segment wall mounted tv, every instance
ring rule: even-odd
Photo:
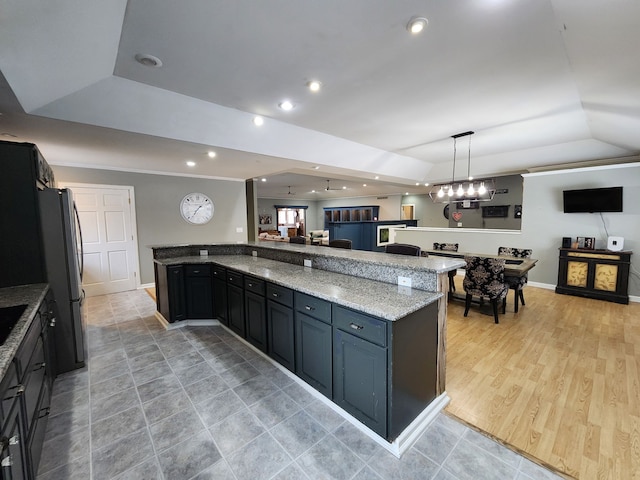
[[[605,212],[623,212],[623,187],[598,188],[573,190],[567,190],[563,191],[563,201],[564,213],[582,213]]]

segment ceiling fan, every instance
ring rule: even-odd
[[[327,179],[327,185],[325,189],[324,189],[325,191],[340,190],[346,189],[346,187],[338,188],[331,188],[330,185],[330,180]]]
[[[296,195],[296,193],[295,192],[291,192],[291,186],[288,186],[288,191],[287,195]]]

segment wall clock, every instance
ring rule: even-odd
[[[186,195],[180,203],[180,211],[182,216],[188,223],[201,225],[209,222],[213,216],[214,210],[214,205],[210,198],[206,195],[197,192],[193,192]]]

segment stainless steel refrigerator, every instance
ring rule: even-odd
[[[82,246],[80,226],[71,191],[67,189],[48,188],[38,192],[40,210],[41,228],[48,283],[53,291],[57,308],[56,321],[54,329],[57,365],[55,370],[58,374],[83,367],[85,360],[84,325],[82,314],[82,305],[84,298],[84,292],[82,288]]]

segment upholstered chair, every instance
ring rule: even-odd
[[[335,239],[329,241],[329,247],[339,248],[350,249],[352,248],[352,241],[349,239]]]
[[[385,253],[397,254],[413,256],[421,256],[421,248],[418,246],[408,244],[394,243],[392,244],[387,244],[385,247]]]
[[[504,315],[506,308],[506,298],[509,288],[504,279],[504,270],[506,259],[481,257],[473,256],[465,256],[466,266],[466,271],[463,285],[466,295],[464,316],[467,317],[473,296],[489,299],[492,305],[495,324],[499,323],[498,314],[498,302],[502,299],[502,310]]]
[[[510,289],[514,290],[515,301],[514,306],[514,310],[517,314],[519,307],[519,303],[520,301],[524,307],[525,303],[523,292],[523,288],[527,285],[528,279],[528,272],[521,276],[505,276],[505,281]],[[532,253],[532,249],[522,249],[507,247],[499,247],[498,252],[498,256],[504,256],[520,258],[531,258]]]
[[[289,243],[298,244],[306,244],[306,238],[303,236],[295,236],[289,238]]]
[[[448,251],[457,252],[459,244],[457,243],[437,243],[433,242],[433,250]],[[456,291],[455,282],[456,270],[452,270],[448,272],[449,282],[449,290],[450,294]]]

